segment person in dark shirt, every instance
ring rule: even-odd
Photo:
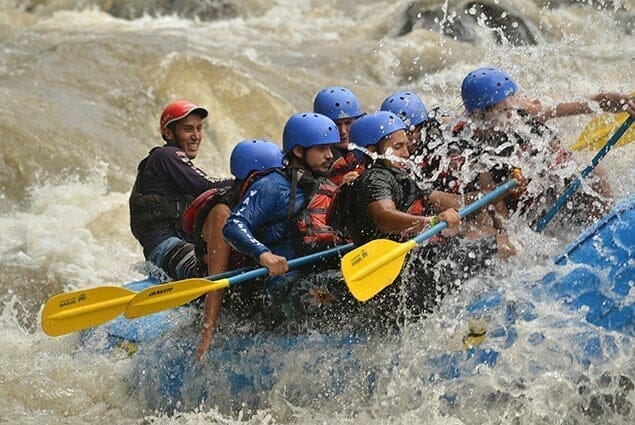
[[[482,268],[497,250],[497,237],[488,215],[483,211],[480,215],[489,222],[468,229],[456,209],[467,200],[458,195],[435,191],[420,191],[408,171],[409,165],[408,139],[405,124],[394,114],[385,110],[359,118],[351,128],[351,141],[358,146],[366,147],[375,158],[373,162],[359,178],[354,181],[348,195],[348,218],[345,222],[356,245],[362,245],[374,239],[386,238],[398,241],[407,240],[442,220],[447,222],[449,228],[442,235],[431,238],[427,243],[412,250],[407,263],[399,281],[369,301],[384,318],[394,319],[397,311],[406,312],[408,317],[419,316],[430,311],[446,293],[459,287],[462,282]]]
[[[204,171],[194,165],[192,161],[197,155],[203,136],[202,128],[204,119],[209,115],[207,110],[187,100],[178,100],[167,105],[161,114],[160,127],[162,138],[166,142],[164,146],[153,148],[147,156],[139,164],[138,171],[129,202],[132,232],[143,248],[145,258],[165,271],[171,279],[181,279],[201,274],[193,245],[185,240],[185,236],[181,228],[181,217],[189,203],[198,195],[211,188],[227,184],[227,182],[213,183]]]
[[[576,177],[578,167],[572,154],[561,143],[556,132],[544,123],[554,118],[594,113],[594,103],[606,112],[618,113],[626,111],[635,117],[635,102],[627,95],[616,93],[599,93],[574,101],[566,102],[526,99],[519,91],[518,85],[506,71],[492,67],[485,67],[472,70],[462,81],[461,94],[467,117],[458,121],[453,127],[453,136],[461,142],[469,176],[463,180],[470,182],[465,190],[472,188],[487,189],[510,178],[514,167],[523,170],[527,180],[527,189],[496,203],[497,221],[503,222],[512,213],[518,213],[528,223],[536,221],[564,190],[567,184]],[[612,191],[604,170],[598,165],[587,180],[584,190],[578,191],[567,205],[566,210],[552,224],[564,231],[563,226],[587,226],[589,222],[601,217],[609,208],[612,200]]]

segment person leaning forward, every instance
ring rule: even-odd
[[[480,269],[497,250],[497,239],[492,223],[477,222],[478,226],[466,227],[468,220],[461,220],[457,208],[470,199],[463,199],[458,195],[438,191],[426,192],[419,190],[414,180],[408,172],[408,140],[405,124],[392,112],[380,111],[360,118],[351,126],[351,140],[358,146],[364,147],[375,157],[372,163],[352,185],[346,202],[342,203],[349,212],[344,221],[356,245],[362,245],[374,239],[386,238],[398,241],[406,240],[442,221],[447,222],[449,229],[444,230],[444,236],[431,238],[428,244],[415,248],[400,278],[402,284],[394,285],[371,301],[378,313],[393,317],[399,311],[418,316],[428,312],[448,292],[456,288],[467,278]],[[482,221],[490,218],[484,211]]]

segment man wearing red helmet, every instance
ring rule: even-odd
[[[212,183],[204,171],[194,165],[191,160],[196,157],[203,137],[202,122],[208,115],[207,110],[187,100],[178,100],[167,105],[161,114],[160,123],[161,136],[167,144],[152,149],[147,157],[139,163],[137,177],[130,198],[131,231],[143,247],[145,258],[160,267],[173,279],[181,279],[199,274],[199,267],[193,245],[184,240],[181,225],[182,214],[187,206],[196,196],[213,187],[226,185],[226,182]]]

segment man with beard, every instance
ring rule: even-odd
[[[431,238],[428,243],[413,250],[398,283],[394,284],[370,301],[374,311],[382,318],[375,323],[393,323],[406,317],[416,317],[426,314],[447,293],[459,287],[464,280],[472,276],[488,263],[488,259],[498,251],[504,255],[513,255],[515,251],[505,235],[497,235],[488,214],[484,211],[462,221],[457,209],[463,205],[474,201],[480,194],[459,195],[420,189],[408,171],[409,165],[408,139],[403,121],[392,112],[380,111],[360,118],[351,126],[351,141],[358,146],[365,147],[373,158],[368,168],[354,181],[345,201],[339,206],[347,211],[343,220],[356,245],[362,245],[372,240],[382,238],[403,241],[411,238],[441,221],[445,221],[449,227],[442,235]]]
[[[234,208],[223,229],[224,238],[237,251],[253,258],[270,271],[266,284],[271,306],[271,317],[274,321],[292,318],[300,311],[305,312],[313,301],[306,298],[318,293],[316,288],[297,284],[296,279],[305,273],[290,273],[284,276],[289,269],[287,261],[305,253],[302,248],[321,249],[319,244],[312,244],[310,240],[314,232],[307,232],[304,219],[313,220],[317,214],[323,218],[326,213],[315,211],[305,216],[304,212],[311,207],[313,199],[334,194],[337,188],[328,178],[333,156],[331,148],[340,141],[337,125],[327,116],[311,112],[295,114],[288,119],[283,132],[283,146],[285,165],[282,170],[267,173],[252,183],[239,204]],[[343,239],[336,230],[327,226],[315,226],[312,230],[324,232],[320,240],[330,239],[326,248],[343,243]],[[317,294],[315,300],[320,300]]]

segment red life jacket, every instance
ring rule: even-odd
[[[182,228],[189,233],[193,233],[195,229],[199,228],[199,232],[206,217],[209,212],[230,190],[232,186],[228,186],[220,189],[213,188],[206,191],[201,194],[193,201],[190,204],[183,214],[182,223]],[[241,200],[250,186],[261,177],[279,170],[274,168],[257,172],[252,172],[242,184],[239,197],[236,201]],[[236,205],[227,205],[232,209]],[[199,215],[204,211],[204,217]]]
[[[330,180],[338,186],[342,184],[344,175],[352,171],[357,171],[359,175],[365,170],[365,164],[363,160],[363,155],[360,151],[356,150],[346,152],[343,154],[337,149],[333,149],[333,152],[337,157],[332,164],[330,170]]]
[[[422,216],[426,214],[427,210],[423,200],[421,197],[417,197],[413,201],[408,208],[406,212],[409,214],[413,215]]]
[[[199,195],[189,206],[185,211],[183,215],[182,226],[185,231],[191,234],[196,254],[200,264],[204,264],[204,258],[207,254],[207,244],[202,236],[203,226],[211,210],[220,203],[227,205],[231,209],[233,209],[246,192],[250,185],[263,176],[279,169],[274,169],[257,172],[252,172],[243,183],[240,189],[240,194],[233,192],[231,186],[220,189],[209,189]],[[249,257],[242,254],[232,249],[231,255],[229,261],[229,269],[231,270],[246,266],[253,265],[253,260]]]
[[[331,218],[334,204],[338,191],[338,187],[332,182],[328,180],[324,180],[309,198],[305,208],[301,209],[298,214],[293,227],[293,239],[294,247],[299,255],[305,255],[338,246],[349,242],[351,240],[343,232],[332,225]]]
[[[182,221],[182,229],[188,233],[192,233],[199,218],[200,211],[204,209],[208,211],[213,205],[210,208],[210,202],[216,204],[219,198],[228,192],[227,188],[212,188],[202,193],[193,201],[192,201],[183,214]]]

